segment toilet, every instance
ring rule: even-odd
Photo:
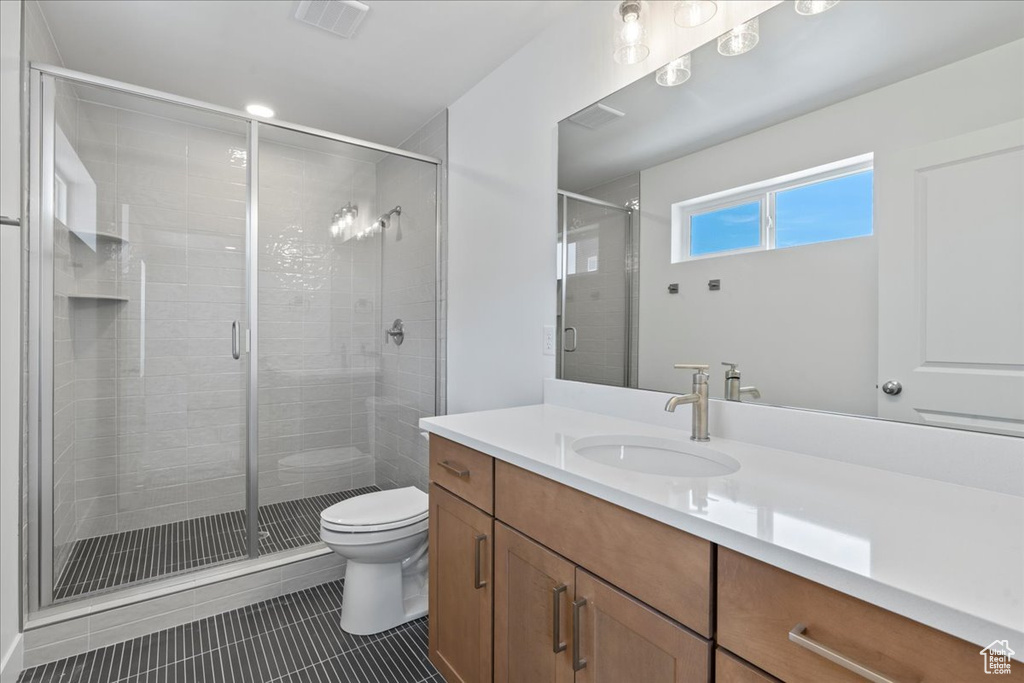
[[[341,628],[350,634],[367,635],[381,632],[426,615],[427,611],[427,559],[428,495],[413,486],[364,494],[340,502],[321,511],[321,540],[347,561],[341,617]]]

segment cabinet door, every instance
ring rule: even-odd
[[[711,644],[706,640],[577,567],[576,574],[576,599],[573,604],[574,629],[580,628],[579,643],[572,642],[576,683],[605,683],[624,681],[642,681],[646,683],[707,683],[710,670]]]
[[[575,583],[575,565],[499,522],[495,526],[495,545],[494,678],[496,683],[572,683],[574,674],[571,661],[570,615]]]
[[[493,518],[432,483],[430,490],[429,549],[429,658],[449,683],[479,683],[492,681],[492,586]]]

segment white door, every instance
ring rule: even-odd
[[[1024,121],[1018,120],[876,159],[875,172],[880,271],[879,332],[879,417],[1024,436]],[[890,380],[903,385],[897,396],[882,392],[883,385]]]

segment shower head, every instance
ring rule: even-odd
[[[371,226],[371,229],[378,230],[382,232],[391,226],[391,219],[393,215],[400,217],[396,224],[395,231],[395,238],[397,242],[402,239],[400,218],[402,210],[400,205],[396,205],[394,208],[378,217]]]

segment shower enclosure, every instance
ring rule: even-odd
[[[422,482],[384,453],[425,463],[425,444],[417,432],[418,417],[443,412],[436,362],[440,161],[435,158],[245,114],[54,67],[32,65],[30,99],[28,393],[28,568],[30,609],[319,543],[319,512],[340,499],[380,488]],[[401,318],[403,339],[384,332]]]
[[[635,385],[634,335],[636,326],[633,321],[635,307],[633,211],[602,200],[559,190],[559,222],[557,283],[558,353],[556,360],[557,378],[623,387]]]

